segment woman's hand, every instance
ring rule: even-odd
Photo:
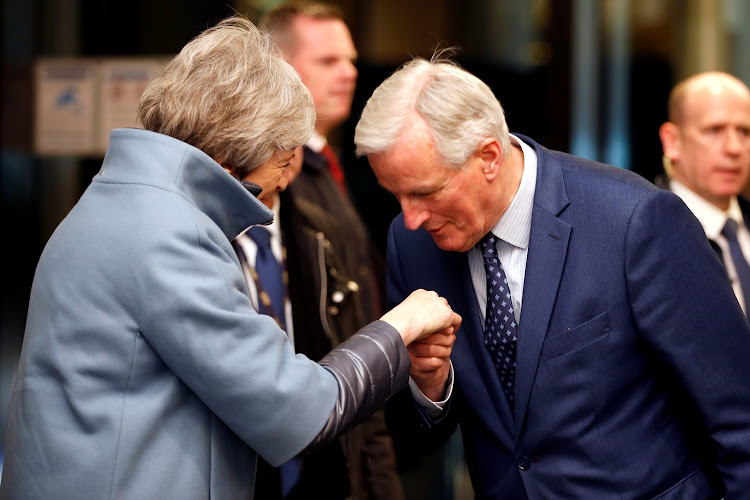
[[[435,333],[453,334],[461,324],[462,318],[457,313],[453,312],[446,299],[440,296],[436,292],[419,289],[411,293],[405,300],[381,317],[381,320],[389,323],[400,333],[404,343],[407,347],[415,341],[424,339]]]

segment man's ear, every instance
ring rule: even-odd
[[[503,153],[498,140],[494,138],[487,138],[482,141],[477,149],[477,153],[481,160],[482,169],[486,179],[489,181],[493,180],[498,175],[503,162]]]
[[[664,155],[672,161],[679,159],[680,151],[680,131],[677,125],[671,122],[664,122],[659,129],[659,136],[661,140]]]

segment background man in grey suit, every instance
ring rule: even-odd
[[[735,294],[746,315],[750,312],[750,269],[747,262],[750,257],[750,232],[747,225],[750,220],[750,201],[740,195],[747,183],[750,172],[750,91],[742,81],[726,73],[712,71],[696,74],[677,84],[671,92],[668,103],[669,120],[662,125],[659,131],[664,153],[663,159],[667,178],[658,178],[656,184],[679,195],[701,223],[714,249],[722,260],[732,283]]]

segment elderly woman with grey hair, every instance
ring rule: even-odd
[[[286,168],[295,150],[311,136],[315,117],[311,97],[294,70],[277,56],[266,35],[241,17],[221,21],[187,44],[143,94],[138,115],[145,129],[114,129],[104,163],[81,199],[53,234],[40,258],[32,289],[22,355],[12,397],[1,496],[5,498],[252,498],[257,454],[276,465],[341,433],[407,383],[411,356],[446,357],[460,319],[436,293],[420,290],[316,363],[294,352],[284,333],[271,318],[255,313],[231,240],[252,225],[269,223],[273,214],[259,201],[287,185]],[[432,346],[428,336],[440,338]]]

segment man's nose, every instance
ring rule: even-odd
[[[726,151],[731,154],[739,154],[750,147],[750,138],[742,132],[734,129],[730,129],[729,128],[724,146]]]
[[[355,80],[358,75],[358,71],[355,65],[352,61],[343,61],[342,68],[342,74],[346,79],[351,80]]]
[[[410,200],[406,198],[401,198],[401,207],[404,214],[405,227],[410,230],[417,230],[423,223],[429,219],[430,215],[429,211]]]

